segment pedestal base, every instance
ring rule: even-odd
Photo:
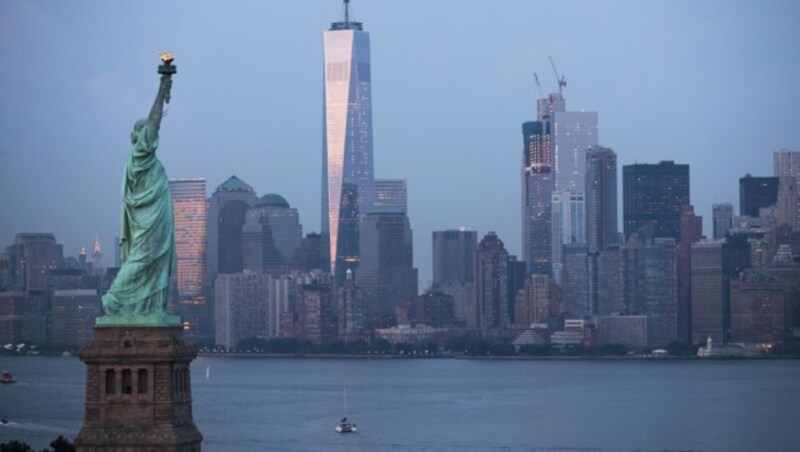
[[[180,452],[200,452],[202,437],[193,421],[189,365],[197,353],[195,347],[182,342],[182,328],[178,326],[147,327],[143,326],[107,326],[94,327],[94,338],[91,344],[79,352],[80,359],[87,365],[87,380],[84,424],[75,440],[76,450],[86,452],[112,451],[121,452],[169,451]]]

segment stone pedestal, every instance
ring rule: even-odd
[[[193,420],[189,364],[197,355],[196,347],[182,342],[182,327],[175,326],[95,326],[93,343],[80,351],[80,359],[87,365],[87,380],[84,424],[75,440],[77,450],[84,452],[112,451],[119,452],[172,451],[179,452],[200,452],[202,437]]]

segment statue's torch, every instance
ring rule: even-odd
[[[172,65],[174,57],[171,53],[167,52],[163,52],[159,54],[161,59],[162,63],[158,68],[158,73],[162,75],[162,79],[166,78],[168,79],[177,72],[176,66]],[[168,90],[164,98],[166,103],[169,103],[170,99],[170,93]]]

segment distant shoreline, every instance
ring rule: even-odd
[[[198,353],[198,357],[221,358],[253,358],[272,359],[279,358],[302,359],[450,359],[473,360],[526,361],[667,361],[680,361],[695,360],[700,361],[767,360],[787,360],[800,359],[800,356],[770,356],[748,357],[715,357],[701,358],[694,356],[664,356],[660,357],[646,356],[482,356],[460,355],[435,355],[431,356],[419,355],[375,354],[288,354],[262,353],[236,353],[204,352]]]
[[[561,355],[539,356],[525,355],[521,356],[513,355],[508,356],[478,355],[460,355],[366,354],[331,354],[301,353],[252,353],[230,352],[199,352],[197,357],[202,358],[289,359],[315,359],[330,360],[334,359],[353,360],[366,360],[377,359],[381,360],[402,359],[447,359],[497,361],[693,361],[724,361],[745,360],[749,361],[764,360],[798,360],[800,356],[792,356],[716,357],[678,356],[619,356],[609,355],[605,356],[577,355],[573,356]],[[36,355],[8,353],[0,353],[4,357],[20,357],[37,356],[62,357],[62,353],[50,352],[42,352]],[[73,353],[65,357],[78,357],[78,353]]]

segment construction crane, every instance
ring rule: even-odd
[[[558,73],[553,59],[552,56],[548,56],[552,67],[554,71],[555,75],[559,88],[559,95],[563,95],[562,90],[565,86],[566,88],[567,83],[563,75],[559,76],[559,73]]]
[[[537,87],[538,87],[539,95],[540,98],[544,98],[545,97],[539,80],[537,73],[534,73],[534,76]]]

